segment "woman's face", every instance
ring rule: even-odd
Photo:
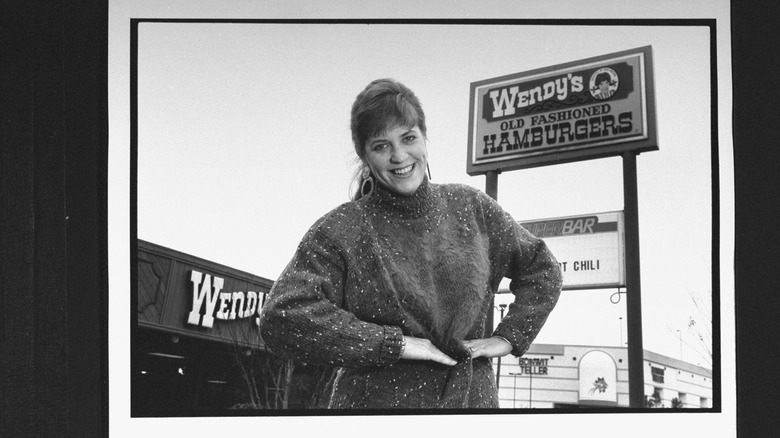
[[[409,128],[400,126],[396,126],[374,137],[369,138],[365,145],[365,152],[364,159],[378,182],[398,194],[409,195],[415,192],[424,179],[425,172],[427,167],[427,151],[424,138],[417,126]]]

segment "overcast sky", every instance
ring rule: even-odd
[[[415,90],[427,115],[430,164],[434,183],[466,183],[484,191],[485,177],[465,174],[470,82],[476,81],[648,45],[652,46],[659,149],[637,157],[644,349],[703,365],[694,332],[687,329],[691,316],[702,322],[701,307],[708,313],[712,263],[712,169],[710,36],[708,27],[655,25],[651,26],[514,25],[143,23],[139,29],[138,62],[138,238],[275,280],[289,260],[300,238],[317,218],[348,199],[349,183],[356,164],[349,133],[349,110],[356,94],[372,79],[393,76]],[[516,220],[524,220],[623,210],[622,159],[609,158],[502,173],[499,177],[498,201]],[[625,297],[613,304],[615,289],[565,292],[536,342],[615,346],[626,339]],[[113,1],[111,21],[128,30],[126,17],[173,17],[212,16],[254,18],[301,16],[279,7],[267,10],[231,8],[216,11],[175,2],[129,4]],[[482,11],[492,18],[528,18],[515,6],[507,17],[497,15],[499,2],[486,2]],[[127,142],[128,124],[111,131],[112,153]],[[115,67],[112,90],[127,86],[127,72]],[[708,16],[702,1],[695,4],[679,16]],[[112,51],[111,65],[126,61],[127,47]],[[415,17],[384,7],[372,16]],[[728,2],[710,2],[714,16],[727,10]],[[648,12],[655,17],[676,16],[661,8]],[[560,17],[537,7],[534,17]],[[118,39],[116,25],[111,33],[114,41],[129,42],[127,34]],[[462,19],[481,15],[473,12],[453,15]],[[320,16],[349,17],[349,8],[341,14]]]
[[[485,176],[468,176],[465,171],[470,82],[651,44],[655,63],[659,150],[638,157],[641,256],[645,349],[679,358],[680,344],[676,329],[686,332],[693,305],[690,294],[705,294],[711,290],[711,162],[709,58],[709,33],[706,27],[638,27],[433,25],[142,23],[139,33],[138,237],[274,280],[290,259],[300,238],[318,217],[346,200],[354,167],[348,116],[353,98],[372,78],[395,77],[417,91],[428,117],[430,165],[434,182],[463,182],[484,190]],[[518,220],[623,210],[622,159],[613,158],[503,173],[499,178],[498,202]],[[608,299],[616,290],[566,292],[537,342],[618,346],[625,299],[616,305]],[[690,353],[688,360],[702,360]]]

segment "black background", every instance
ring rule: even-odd
[[[0,437],[95,437],[107,435],[107,381],[106,306],[108,289],[106,244],[107,150],[107,49],[108,7],[106,1],[3,1],[0,21],[0,216]]]

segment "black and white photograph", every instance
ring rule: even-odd
[[[210,436],[226,427],[259,431],[267,427],[302,433],[318,426],[346,436],[370,423],[379,437],[434,423],[451,430],[528,430],[596,436],[649,436],[683,427],[710,435],[734,428],[733,210],[730,103],[728,2],[621,7],[610,1],[573,6],[500,2],[440,4],[330,2],[301,10],[273,2],[111,2],[109,19],[109,363],[109,422],[112,428],[150,436]]]

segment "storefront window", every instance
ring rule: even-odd
[[[133,416],[189,415],[205,412],[228,409],[242,401],[242,395],[240,377],[232,358],[217,344],[161,332],[146,330],[139,330],[134,338],[132,389],[131,387],[132,412]]]
[[[328,367],[299,364],[295,365],[262,351],[184,336],[175,335],[162,331],[140,329],[134,335],[131,401],[133,416],[192,416],[237,413],[241,410],[276,409],[306,409],[326,407],[332,381],[332,370]]]

